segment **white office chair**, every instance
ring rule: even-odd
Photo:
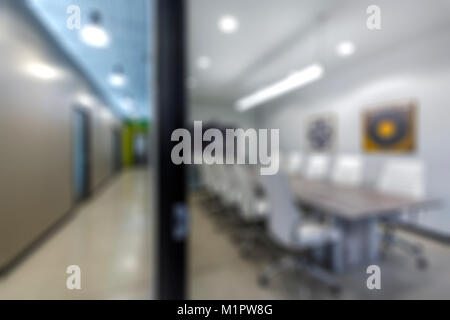
[[[414,159],[399,159],[388,161],[382,170],[376,187],[378,191],[395,195],[416,198],[421,198],[425,196],[425,168],[422,161]],[[409,212],[405,212],[398,217],[387,220],[383,238],[384,252],[394,245],[399,247],[412,254],[416,257],[416,261],[418,268],[423,269],[427,267],[428,262],[424,256],[422,247],[420,245],[411,243],[395,235],[394,231],[397,227],[414,223],[415,218],[417,218],[416,214],[412,214]]]
[[[250,223],[265,220],[266,216],[267,216],[268,206],[267,200],[262,196],[257,193],[256,187],[254,184],[254,180],[251,175],[250,167],[243,165],[234,165],[233,168],[234,179],[236,182],[236,189],[240,195],[238,198],[238,204],[241,217],[244,222],[248,222]]]
[[[221,199],[224,187],[219,170],[216,164],[209,165],[207,164],[203,164],[199,166],[199,168],[201,174],[203,185],[205,189],[206,193],[206,197],[203,199],[203,203],[207,210],[207,212],[211,214],[221,213],[225,210],[221,205],[222,202]]]
[[[332,182],[339,185],[351,187],[355,187],[361,185],[362,181],[363,166],[363,162],[360,156],[356,155],[340,155],[336,160],[332,171],[331,178]]]
[[[213,185],[214,187],[214,179],[215,181],[214,173],[213,169],[211,165],[203,164],[199,166],[199,168],[203,183],[204,188],[205,186],[206,191],[212,194],[213,194],[215,190],[214,191]]]
[[[237,199],[237,206],[236,217],[233,232],[233,240],[239,243],[243,255],[247,257],[252,256],[257,252],[257,245],[267,246],[265,231],[265,226],[268,210],[268,204],[267,200],[255,181],[252,174],[252,167],[247,165],[234,165],[230,167],[234,170],[231,173],[235,182],[235,190],[239,195]]]
[[[224,181],[224,187],[222,197],[224,199],[225,203],[228,207],[232,207],[237,206],[242,196],[241,192],[237,186],[238,182],[234,173],[234,165],[219,165],[220,169],[222,173],[222,178]]]
[[[425,170],[423,162],[419,160],[411,160],[391,160],[382,169],[377,185],[377,189],[382,192],[394,194],[402,196],[420,198],[425,196]]]
[[[206,165],[205,175],[213,195],[212,201],[207,202],[209,213],[214,215],[218,220],[217,222],[219,230],[223,230],[235,224],[236,216],[235,208],[239,202],[240,194],[237,188],[237,184],[234,180],[232,172],[232,166],[223,164],[213,164],[211,165]]]
[[[305,177],[310,180],[323,180],[327,177],[329,170],[329,165],[330,159],[328,155],[320,154],[314,154],[310,156],[309,156],[305,174]]]
[[[302,173],[302,169],[303,159],[302,154],[298,152],[292,152],[284,156],[283,161],[283,171],[288,175],[299,175]]]
[[[317,249],[321,249],[328,245],[332,246],[332,251],[334,256],[333,261],[336,261],[339,255],[340,236],[338,231],[332,227],[304,221],[301,211],[296,205],[286,178],[280,174],[270,176],[262,176],[261,178],[269,201],[270,209],[268,220],[268,231],[269,235],[275,244],[288,253],[286,257],[267,269],[260,277],[260,284],[267,285],[272,278],[281,273],[288,270],[293,269],[303,270],[328,285],[333,290],[338,290],[339,286],[330,274],[316,264],[312,263],[308,258],[305,251],[313,251]]]

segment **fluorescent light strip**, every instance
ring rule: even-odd
[[[237,101],[236,108],[238,111],[243,112],[289,92],[293,90],[306,85],[321,78],[323,74],[323,67],[319,64],[314,64],[290,75],[284,79],[253,94]]]

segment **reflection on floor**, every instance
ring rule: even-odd
[[[335,298],[350,299],[450,299],[450,278],[447,273],[450,266],[450,248],[418,237],[412,239],[424,245],[430,264],[427,270],[421,271],[417,269],[412,258],[402,252],[392,251],[384,262],[380,263],[382,289],[372,291],[367,289],[366,283],[368,276],[366,272],[366,266],[347,275],[342,276],[338,279],[344,286],[343,292],[337,297],[331,294],[329,290],[322,285],[301,274],[292,274],[275,279],[268,288],[262,288],[258,286],[257,281],[258,276],[270,262],[269,257],[262,252],[252,258],[240,256],[238,247],[231,239],[229,230],[224,229],[213,216],[209,215],[202,203],[204,196],[200,191],[191,195],[190,206],[193,214],[192,221],[190,288],[190,297],[196,299],[331,299]]]
[[[150,299],[152,270],[151,260],[152,256],[150,241],[150,209],[148,197],[150,193],[149,186],[150,177],[145,169],[125,171],[116,177],[90,201],[82,205],[76,215],[50,238],[28,256],[8,274],[0,279],[0,299]],[[67,290],[66,285],[66,268],[70,265],[77,265],[81,267],[82,290]]]

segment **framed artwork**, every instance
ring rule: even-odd
[[[307,145],[309,149],[314,152],[329,152],[334,150],[336,142],[337,130],[337,120],[335,115],[331,113],[327,114],[324,114],[312,117],[308,120],[306,128],[306,135]]]
[[[416,120],[418,109],[417,103],[411,100],[406,101],[395,102],[364,111],[362,117],[362,140],[363,148],[366,152],[373,153],[383,153],[387,152],[400,153],[410,153],[415,151],[417,146],[416,135],[417,127]]]

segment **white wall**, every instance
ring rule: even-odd
[[[233,125],[243,128],[254,128],[256,124],[256,119],[254,113],[250,112],[246,113],[242,113],[238,112],[234,109],[232,104],[228,105],[223,103],[205,102],[198,103],[191,103],[190,110],[190,117],[191,121],[200,120],[206,122],[212,121],[217,122]]]
[[[325,69],[325,74],[323,79],[284,98],[261,108],[259,112],[259,126],[280,129],[280,143],[282,150],[305,150],[306,145],[304,135],[305,126],[308,116],[330,111],[336,112],[338,119],[337,153],[347,152],[362,153],[361,142],[361,111],[369,106],[405,98],[415,98],[419,104],[418,150],[416,154],[411,156],[423,159],[427,167],[427,190],[429,195],[450,200],[450,146],[447,141],[450,137],[450,29],[442,29],[410,43],[401,43],[365,58],[356,58],[339,69],[331,71]],[[424,216],[422,223],[427,226],[450,234],[450,211],[447,204],[445,209]],[[379,171],[381,164],[391,157],[366,155],[367,169],[366,183],[373,183]]]
[[[112,128],[118,125],[119,121],[106,111],[101,100],[89,86],[86,81],[67,60],[64,56],[30,20],[24,13],[13,5],[13,1],[0,1],[0,44],[2,48],[0,55],[0,148],[1,152],[0,169],[0,269],[6,265],[72,208],[74,203],[72,191],[72,115],[80,96],[89,96],[98,101],[87,108],[93,120],[91,161],[92,165],[92,187],[98,187],[112,171]],[[44,79],[28,70],[29,64],[39,64],[49,66],[59,71],[56,79]]]

